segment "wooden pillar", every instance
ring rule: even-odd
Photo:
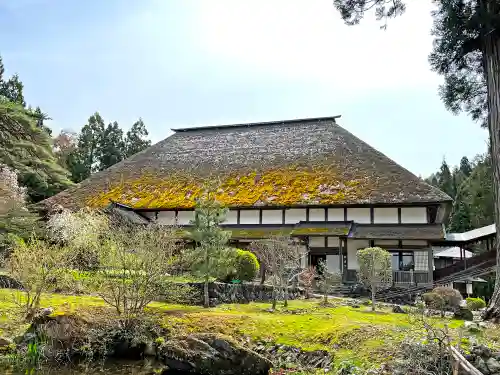
[[[433,283],[433,268],[434,264],[433,251],[431,246],[429,246],[428,251],[428,283]]]
[[[464,265],[464,269],[467,269],[467,260],[465,252],[465,249],[463,249],[463,253]],[[462,250],[462,245],[461,248]]]

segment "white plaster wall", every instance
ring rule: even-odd
[[[325,213],[325,209],[321,208],[313,208],[309,209],[309,221],[324,221],[326,220]]]
[[[328,243],[328,247],[339,247],[340,245],[340,239],[337,237],[328,237],[327,242]]]
[[[194,220],[195,212],[193,211],[180,211],[178,212],[178,216],[177,223],[180,225],[189,225],[192,219],[193,220]]]
[[[237,224],[237,210],[229,210],[227,216],[226,215],[226,219],[224,222],[224,224]]]
[[[347,245],[348,265],[348,269],[359,269],[359,266],[357,260],[357,250],[369,247],[369,241],[365,240],[347,240]]]
[[[299,222],[300,221],[305,221],[306,219],[306,209],[287,209],[285,212],[285,223],[290,224],[294,224]]]
[[[426,250],[424,251],[415,251],[414,254],[415,271],[428,271],[428,251]]]
[[[403,246],[427,246],[428,242],[425,240],[403,240],[402,243]]]
[[[175,211],[162,211],[158,212],[158,217],[157,222],[158,224],[167,225],[174,225],[176,224],[175,217]]]
[[[309,237],[309,246],[312,247],[325,247],[324,237]]]
[[[282,214],[282,210],[263,210],[262,213],[262,223],[265,224],[282,224],[282,219],[283,221]]]
[[[398,223],[398,211],[397,207],[381,207],[383,208],[377,207],[379,208],[374,208],[374,223]]]
[[[344,209],[342,208],[329,208],[328,211],[328,221],[344,221]]]
[[[260,213],[259,215],[259,210],[241,210],[240,213],[240,224],[259,224],[259,219]]]
[[[370,209],[368,208],[348,208],[347,211],[347,220],[351,220],[358,223],[369,223],[371,222],[370,217]]]
[[[338,255],[327,255],[326,258],[327,270],[330,272],[340,272],[340,256]]]
[[[427,223],[427,212],[426,207],[402,207],[401,210],[401,222],[404,223]]]

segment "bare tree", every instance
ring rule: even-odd
[[[320,260],[319,266],[320,270],[319,275],[318,285],[319,289],[323,295],[323,302],[326,306],[328,303],[328,294],[330,294],[335,286],[342,284],[342,274],[339,272],[329,272],[326,262]]]
[[[257,256],[260,261],[264,266],[269,275],[273,289],[272,308],[276,308],[278,292],[280,289],[284,295],[284,306],[288,307],[288,290],[290,283],[298,277],[303,270],[300,269],[301,260],[306,254],[302,253],[298,242],[286,236],[275,236],[270,238],[253,242],[251,246],[252,250]]]
[[[313,287],[314,282],[318,275],[318,274],[315,267],[313,266],[308,266],[299,276],[299,280],[301,285],[304,287],[305,291],[305,299],[309,299],[312,293]]]
[[[54,287],[54,282],[62,277],[65,270],[65,266],[70,260],[70,255],[67,248],[44,242],[34,236],[27,241],[20,240],[15,244],[7,262],[7,269],[10,276],[22,284],[22,290],[15,295],[16,302],[22,309],[26,320],[30,320],[39,308],[42,294],[51,291]]]
[[[361,282],[370,288],[372,300],[372,311],[375,311],[375,301],[377,289],[383,286],[391,285],[392,281],[392,275],[391,254],[385,250],[379,247],[372,247],[357,251],[357,257],[359,266],[358,277]]]

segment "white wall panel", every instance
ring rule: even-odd
[[[240,224],[259,224],[259,219],[260,213],[259,215],[259,210],[240,210]]]
[[[370,217],[370,209],[368,208],[347,208],[347,220],[351,220],[358,223],[369,223],[371,222]]]
[[[324,237],[309,237],[309,246],[312,247],[325,247],[325,242]]]
[[[378,207],[374,208],[374,223],[398,223],[398,211],[397,207]]]
[[[339,247],[340,245],[340,239],[337,237],[328,237],[327,242],[328,243],[328,247]]]
[[[237,210],[229,210],[227,216],[226,215],[226,219],[224,222],[224,224],[237,224]]]
[[[326,220],[325,213],[326,213],[325,209],[321,208],[312,208],[310,209],[309,210],[309,221],[324,221]]]
[[[294,224],[299,222],[300,221],[305,221],[306,219],[306,209],[287,209],[285,212],[285,223],[290,224]]]
[[[195,211],[179,211],[178,214],[178,224],[181,225],[189,225],[192,219],[193,221],[194,219]]]
[[[176,224],[175,219],[175,211],[162,211],[158,212],[158,217],[157,222],[158,224],[167,225],[174,225]]]
[[[338,255],[327,255],[326,258],[327,270],[330,272],[340,272],[340,256]]]
[[[282,215],[282,210],[263,210],[262,217],[262,223],[265,224],[282,224],[283,220]]]
[[[344,209],[342,208],[329,208],[328,211],[328,221],[344,221]]]
[[[388,247],[389,246],[393,246],[397,247],[399,243],[399,241],[397,240],[375,240],[374,242],[375,246],[384,247],[384,246]]]
[[[401,222],[404,223],[427,223],[427,211],[426,207],[402,207],[401,210]]]
[[[361,249],[369,247],[369,241],[365,240],[349,240],[348,238],[347,242],[348,258],[348,269],[359,269],[359,266],[357,260],[357,253],[358,249]]]

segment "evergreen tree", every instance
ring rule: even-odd
[[[460,164],[460,168],[458,169],[462,172],[465,177],[469,177],[472,171],[472,168],[470,163],[467,157],[465,156],[461,158]]]
[[[457,232],[459,233],[468,231],[473,229],[471,218],[468,205],[463,200],[459,200],[455,202],[455,203],[451,217],[449,227],[449,231],[453,232]]]
[[[20,80],[18,75],[16,74],[6,80],[3,76],[5,71],[1,56],[0,57],[0,97],[11,102],[18,104],[24,107],[25,103],[23,93],[24,86]]]
[[[17,171],[20,184],[27,188],[27,193],[31,201],[36,202],[49,197],[63,190],[71,185],[67,171],[57,164],[57,160],[53,153],[51,140],[48,134],[42,129],[36,126],[36,121],[26,109],[19,105],[5,100],[0,100],[0,162]]]
[[[208,288],[210,279],[219,276],[224,269],[228,269],[235,252],[228,249],[226,245],[232,233],[224,230],[219,226],[225,221],[228,210],[213,198],[211,192],[206,192],[202,198],[197,201],[195,212],[195,220],[192,221],[193,228],[189,232],[190,239],[194,242],[195,247],[191,255],[193,271],[203,277],[204,283],[204,306],[209,308],[209,299]]]
[[[94,172],[98,170],[100,165],[99,160],[99,147],[102,143],[101,140],[103,136],[105,126],[104,121],[98,112],[89,117],[87,124],[83,126],[78,138],[78,149],[75,158],[76,161],[74,170],[75,174],[74,177],[76,182],[80,182],[89,177]]]
[[[151,141],[147,139],[148,133],[146,128],[142,119],[140,119],[132,125],[131,129],[127,132],[125,140],[125,146],[126,150],[125,153],[125,157],[127,158],[145,149],[151,145]]]
[[[453,178],[452,173],[451,173],[448,165],[445,160],[443,160],[438,177],[438,186],[440,189],[451,197],[454,198],[455,194],[455,190]]]
[[[123,138],[123,132],[116,121],[108,125],[100,138],[98,149],[99,170],[101,171],[106,169],[124,159],[125,145]]]
[[[438,9],[433,12],[434,24],[432,32],[434,39],[433,50],[429,58],[432,69],[442,75],[445,81],[439,92],[446,107],[454,113],[465,112],[488,128],[490,136],[490,151],[493,174],[493,191],[498,192],[500,188],[500,0],[433,0]],[[383,20],[403,14],[405,10],[405,0],[334,0],[334,4],[347,24],[358,24],[369,9],[375,9],[377,19]],[[500,317],[500,262],[497,267],[497,280],[494,294],[485,317],[490,318]],[[494,202],[497,238],[496,242],[497,252],[500,257],[500,194],[495,194]]]

